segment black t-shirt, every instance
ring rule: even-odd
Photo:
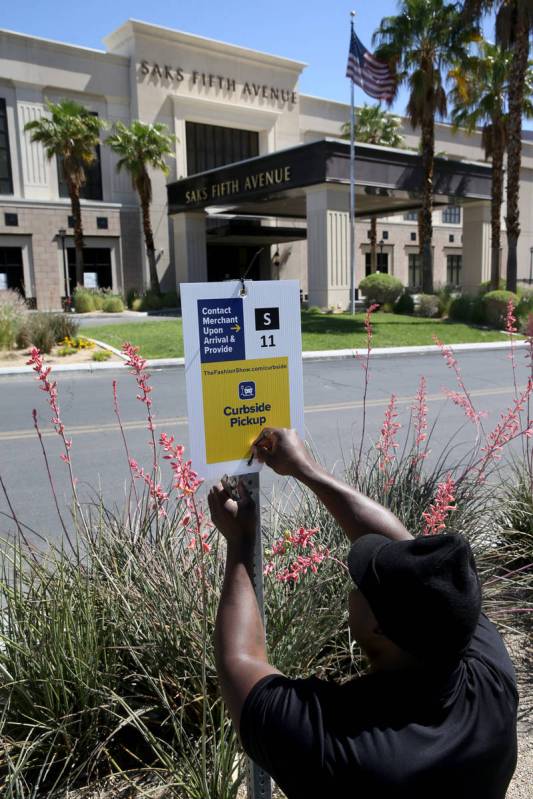
[[[473,799],[503,799],[516,765],[516,713],[518,701],[514,670],[503,643],[493,624],[483,614],[467,652],[452,674],[426,673],[422,676],[407,672],[375,673],[338,686],[315,678],[293,680],[279,675],[267,676],[254,686],[243,707],[240,729],[242,742],[248,755],[273,777],[289,799]]]

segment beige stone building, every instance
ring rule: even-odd
[[[164,122],[177,137],[169,179],[154,173],[153,223],[162,288],[172,290],[180,280],[224,279],[248,272],[249,276],[268,278],[298,277],[310,303],[345,307],[349,299],[348,219],[344,145],[332,143],[349,117],[348,105],[300,94],[298,81],[305,64],[136,21],[128,21],[105,39],[104,52],[0,30],[0,289],[17,286],[41,309],[59,308],[65,292],[65,271],[74,269],[72,218],[58,163],[48,161],[40,145],[31,143],[23,125],[45,113],[45,100],[75,99],[111,124],[116,121]],[[481,166],[480,136],[455,135],[447,124],[437,126],[437,151],[442,154],[441,181],[434,218],[435,283],[473,288],[490,275],[490,232],[486,166]],[[378,214],[378,269],[395,274],[414,291],[420,284],[416,216],[419,199],[416,183],[407,176],[416,174],[416,153],[407,151],[400,158],[386,148],[359,148],[357,183],[356,279],[360,279],[369,268],[368,213]],[[94,167],[90,171],[82,202],[85,237],[85,284],[123,291],[147,286],[148,274],[137,199],[127,175],[117,173],[115,157],[102,141]],[[519,257],[519,280],[530,281],[533,255],[533,140],[524,140]],[[323,179],[315,173],[322,158],[321,141],[333,154],[323,160],[330,172]],[[405,128],[405,146],[417,148],[418,135]],[[190,193],[181,205],[167,202],[167,197],[178,197],[181,189]],[[241,177],[232,177],[224,165],[238,163]],[[247,180],[250,197],[241,195]],[[203,198],[204,185],[209,185],[209,198]]]

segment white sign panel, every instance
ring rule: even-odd
[[[98,277],[97,273],[91,272],[84,272],[84,276],[83,280],[85,288],[98,289]]]
[[[244,290],[240,281],[180,284],[191,456],[195,469],[205,478],[215,478],[227,473],[232,475],[259,471],[261,465],[254,461],[249,465],[251,444],[264,427],[295,427],[303,436],[304,422],[300,303],[299,282],[285,281],[244,281]]]

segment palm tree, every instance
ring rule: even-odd
[[[507,143],[509,118],[506,99],[509,88],[511,54],[497,45],[484,41],[479,44],[479,54],[466,57],[466,61],[451,70],[450,75],[454,82],[454,88],[451,95],[453,104],[452,118],[455,128],[463,127],[470,132],[481,126],[482,132],[482,142],[486,160],[492,160],[491,227],[491,284],[494,289],[499,288],[501,271],[501,209],[503,198],[504,160]],[[528,116],[533,115],[533,104],[529,99],[533,86],[533,69],[526,76],[526,84],[529,90],[524,99],[523,113]]]
[[[527,78],[530,44],[530,35],[533,30],[533,0],[464,0],[464,16],[467,21],[478,19],[486,12],[496,11],[496,42],[511,53],[508,98],[507,163],[507,202],[506,225],[508,248],[507,271],[507,289],[513,291],[517,289],[517,246],[520,233],[519,200],[521,161],[522,117],[525,97],[527,99]]]
[[[398,117],[384,111],[379,104],[370,106],[365,103],[362,108],[358,109],[355,113],[354,125],[355,139],[360,142],[398,148],[402,146],[403,138],[399,130],[401,123]],[[370,219],[371,273],[377,272],[377,218],[374,214]],[[341,134],[346,139],[350,139],[350,121],[342,125]]]
[[[76,255],[76,283],[83,286],[83,232],[80,199],[80,192],[86,181],[86,168],[95,161],[101,129],[106,123],[83,106],[71,100],[64,100],[58,103],[46,102],[49,115],[29,122],[25,126],[25,130],[31,132],[31,141],[41,143],[49,160],[55,156],[61,161],[63,174],[68,190],[74,222],[74,236]]]
[[[166,176],[170,171],[165,159],[167,157],[174,157],[175,136],[169,134],[167,126],[161,123],[147,124],[135,120],[128,126],[121,122],[117,122],[114,127],[114,133],[106,139],[106,142],[119,157],[116,170],[126,169],[130,174],[134,188],[138,193],[141,206],[145,244],[149,263],[150,287],[153,292],[159,294],[160,289],[157,271],[153,233],[150,212],[152,197],[152,184],[148,168],[159,170]]]
[[[446,117],[447,105],[445,82],[448,67],[460,61],[465,57],[468,45],[477,35],[477,26],[460,24],[456,3],[447,3],[442,0],[400,0],[398,16],[384,17],[372,40],[377,46],[376,57],[387,62],[396,70],[397,78],[396,94],[401,85],[408,84],[409,96],[406,112],[413,129],[421,129],[421,155],[423,175],[422,198],[422,207],[419,213],[419,236],[422,261],[422,281],[424,293],[433,293],[432,240],[433,178],[435,151],[435,121],[437,116]]]

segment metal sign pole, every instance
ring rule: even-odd
[[[355,313],[356,277],[356,260],[355,256],[356,240],[355,215],[355,102],[354,81],[350,77],[350,196],[349,216],[350,222],[350,311],[353,316]],[[351,31],[353,36],[354,26],[355,11],[351,11]]]
[[[260,499],[260,488],[259,473],[239,475],[256,505],[257,510],[252,571],[253,584],[260,612],[264,623],[263,561],[261,530]],[[248,799],[271,799],[272,795],[271,778],[264,770],[251,760],[249,760],[248,789]]]

